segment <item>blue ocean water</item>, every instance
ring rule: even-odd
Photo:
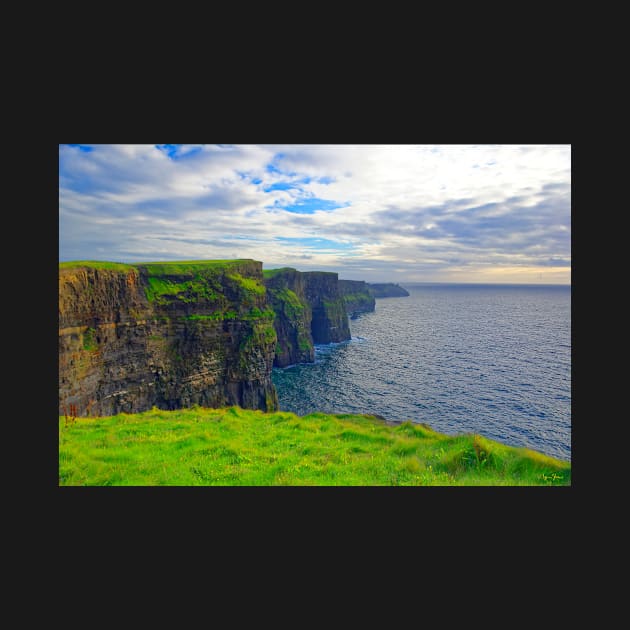
[[[571,286],[527,285],[424,284],[404,285],[410,293],[410,297],[377,299],[375,312],[362,314],[350,321],[352,339],[344,344],[316,345],[315,363],[297,365],[282,369],[274,368],[272,377],[277,389],[281,409],[303,415],[315,411],[335,413],[373,413],[392,420],[425,422],[438,431],[452,435],[467,432],[475,432],[508,445],[523,446],[569,461],[571,457]]]

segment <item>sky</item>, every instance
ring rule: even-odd
[[[248,258],[263,261],[263,268],[292,267],[302,271],[335,271],[340,278],[378,282],[441,282],[571,284],[571,145],[343,145],[172,145],[83,144],[59,146],[59,260],[104,260],[122,262]]]

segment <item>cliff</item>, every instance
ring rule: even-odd
[[[366,282],[362,281],[344,280],[338,280],[340,292],[345,302],[347,314],[351,314],[362,312],[373,312],[375,309],[375,298],[371,293]]]
[[[278,367],[285,367],[294,363],[314,362],[313,340],[311,331],[312,317],[312,309],[306,298],[306,294],[304,274],[292,268],[282,268],[263,271],[268,303],[275,313],[274,324],[277,337],[274,365]]]
[[[274,325],[277,336],[276,354],[274,363],[278,368],[293,364],[314,361],[314,343],[324,343],[339,342],[351,339],[345,301],[340,291],[340,282],[336,273],[322,272],[301,272],[291,268],[264,270],[263,275],[269,303],[275,314]]]
[[[375,298],[396,297],[402,297],[409,296],[408,291],[399,285],[392,283],[368,283],[368,286],[371,293]]]
[[[151,408],[174,409],[197,404],[208,407],[231,405],[270,411],[277,409],[277,395],[270,377],[277,339],[273,323],[274,313],[268,306],[262,278],[262,263],[251,260],[233,260],[125,265],[112,263],[62,263],[59,267],[59,414],[74,404],[78,416],[140,412]]]
[[[303,272],[305,284],[305,296],[312,310],[311,332],[314,343],[335,343],[345,341],[351,338],[345,302],[340,292],[337,273],[327,272]]]
[[[271,367],[314,361],[314,343],[342,342],[351,338],[345,301],[336,272],[302,272],[289,268],[264,271],[260,262],[249,260],[148,263],[131,265],[106,262],[76,262],[59,264],[59,414],[75,409],[78,416],[141,412],[151,408],[174,409],[196,405],[213,408],[229,405],[272,411],[278,408],[277,395],[271,379]],[[361,281],[352,295],[369,300]]]

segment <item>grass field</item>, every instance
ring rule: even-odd
[[[392,426],[371,416],[314,414],[300,417],[288,412],[265,413],[237,408],[211,409],[196,407],[187,410],[165,411],[155,409],[141,413],[98,418],[59,419],[59,486],[108,485],[154,486],[237,485],[263,486],[280,485],[364,485],[571,485],[571,464],[527,449],[509,447],[476,435],[449,436],[435,432],[426,425],[408,423]]]

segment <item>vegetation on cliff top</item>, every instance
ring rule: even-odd
[[[176,296],[177,300],[190,303],[202,301],[209,302],[221,302],[224,291],[223,276],[237,284],[243,295],[245,306],[251,306],[251,297],[265,295],[265,288],[260,279],[244,277],[239,271],[246,264],[256,261],[245,259],[235,259],[233,260],[217,260],[147,263],[142,263],[139,267],[147,272],[147,284],[145,291],[147,299],[151,302],[164,303],[168,300],[167,296]]]
[[[134,270],[138,271],[141,267],[146,269],[149,275],[153,276],[176,275],[183,275],[192,274],[209,268],[229,270],[232,267],[254,262],[252,259],[228,259],[224,260],[198,260],[153,262],[128,264],[106,261],[75,261],[59,262],[59,269],[69,269],[83,267],[98,269],[105,269],[119,271],[127,271]]]
[[[251,259],[228,259],[224,260],[172,261],[141,263],[137,263],[138,267],[142,267],[147,270],[148,275],[152,276],[177,275],[189,275],[212,269],[229,271],[232,267],[255,262],[257,262]]]
[[[176,296],[179,301],[190,303],[194,303],[202,301],[215,301],[219,299],[221,286],[215,282],[211,282],[210,278],[203,278],[199,274],[195,274],[191,280],[181,281],[175,281],[167,278],[156,276],[148,276],[145,291],[146,297],[151,302],[166,303],[167,298],[164,296]]]
[[[126,272],[134,270],[138,271],[136,266],[129,264],[104,261],[70,261],[68,262],[59,262],[59,269],[71,269],[83,267],[97,269],[101,269]]]
[[[265,413],[232,407],[220,409],[193,408],[168,412],[156,409],[139,414],[96,418],[79,418],[69,422],[59,417],[59,485],[176,485],[571,485],[571,464],[526,449],[509,447],[476,435],[449,436],[435,432],[426,425],[407,423],[391,426],[371,416],[314,414],[302,417],[286,412]]]

